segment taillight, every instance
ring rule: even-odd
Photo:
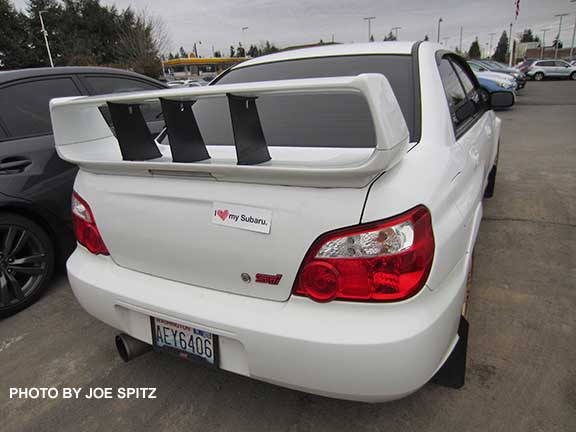
[[[411,210],[393,218],[329,232],[323,235],[311,246],[301,266],[295,283],[294,294],[307,296],[316,301],[323,302],[334,300],[350,300],[376,302],[397,301],[406,299],[418,293],[426,283],[432,264],[434,252],[434,240],[430,213],[426,207],[419,206]]]
[[[75,236],[78,242],[89,250],[91,253],[96,254],[109,255],[109,252],[99,232],[92,212],[88,204],[74,191],[72,198],[72,212]]]

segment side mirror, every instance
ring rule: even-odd
[[[512,92],[500,91],[495,91],[490,94],[490,100],[489,100],[491,108],[508,108],[514,105],[515,101],[515,98]]]

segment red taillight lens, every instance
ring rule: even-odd
[[[389,219],[334,231],[323,235],[311,246],[301,266],[294,288],[294,294],[307,296],[321,303],[335,299],[382,302],[404,300],[414,295],[422,289],[428,277],[432,264],[434,252],[434,240],[430,212],[423,206],[419,206],[401,215]]]
[[[109,255],[109,252],[100,234],[90,207],[75,191],[72,197],[72,212],[75,235],[78,242],[89,250],[92,254],[98,254]]]

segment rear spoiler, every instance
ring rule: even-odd
[[[57,98],[50,101],[50,108],[57,153],[61,158],[91,172],[133,175],[148,175],[210,177],[216,180],[317,187],[363,187],[378,175],[397,163],[407,151],[409,135],[405,120],[387,78],[380,74],[363,74],[353,77],[320,78],[220,85],[197,88],[181,88],[88,97]],[[258,96],[266,94],[297,94],[356,93],[364,97],[369,107],[377,144],[367,157],[351,162],[336,158],[332,161],[312,162],[303,163],[272,158],[263,134],[255,101]],[[227,96],[237,156],[237,160],[211,158],[204,143],[191,107],[197,100]],[[160,101],[170,143],[170,154],[162,154],[149,131],[140,110],[139,105]],[[100,111],[107,106],[110,113],[114,132]]]

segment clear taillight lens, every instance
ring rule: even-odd
[[[109,252],[100,234],[90,207],[75,191],[72,197],[72,211],[75,235],[78,242],[89,250],[92,254],[98,254],[109,255]]]
[[[420,291],[425,284],[431,268],[434,252],[434,240],[430,212],[423,206],[419,206],[399,216],[385,220],[343,229],[324,234],[310,248],[303,262],[295,283],[294,294],[308,296],[314,300],[324,302],[335,299],[342,300],[373,301],[395,301],[407,299]]]

